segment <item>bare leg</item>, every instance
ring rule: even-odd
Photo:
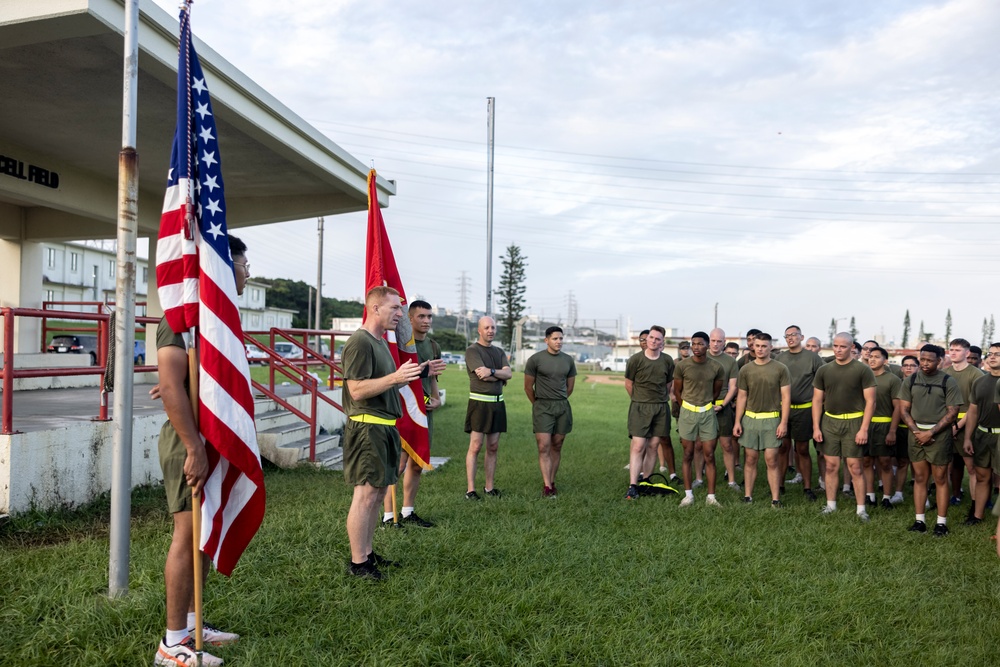
[[[554,490],[555,486],[555,481],[561,461],[561,452],[566,436],[565,434],[553,434],[551,441],[551,450],[549,455],[550,465],[550,485]]]
[[[371,550],[378,504],[383,500],[386,489],[382,487],[374,487],[367,483],[359,486],[355,486],[351,505],[347,518],[346,526],[350,542],[352,562],[357,563],[365,562]]]
[[[472,493],[475,489],[475,482],[478,456],[484,441],[484,434],[480,432],[472,432],[470,435],[470,443],[466,458],[467,480],[467,491]]]
[[[735,482],[735,470],[736,454],[732,436],[720,436],[719,441],[722,447],[724,464],[729,482]]]
[[[947,517],[948,505],[949,505],[948,466],[939,466],[931,465],[931,471],[936,485],[937,513],[939,517]]]
[[[803,489],[812,489],[812,462],[809,450],[809,440],[804,441],[799,441],[795,442],[795,447],[797,463],[797,471],[803,476]]]
[[[986,505],[989,499],[991,493],[990,480],[992,472],[991,468],[985,468],[975,467],[976,481],[976,491],[973,517],[982,519],[984,515]]]
[[[500,433],[493,433],[485,435],[486,447],[486,451],[484,457],[484,467],[486,490],[494,490],[494,480],[497,461],[498,449]]]
[[[883,496],[887,498],[893,495],[893,476],[891,462],[891,457],[878,457],[877,462],[879,472],[879,476],[882,482],[883,492]]]
[[[632,437],[630,447],[630,464],[629,469],[630,485],[637,485],[639,475],[642,469],[643,460],[647,449],[647,443],[651,440],[646,438],[636,437]]]
[[[717,474],[715,456],[716,440],[710,440],[702,443],[707,488],[708,494],[715,494],[716,490],[716,478]]]
[[[780,467],[780,448],[770,448],[765,450],[765,459],[768,481],[771,493],[772,501],[779,500],[780,492],[780,486],[787,466],[784,468]]]
[[[759,454],[757,450],[748,449],[744,448],[745,463],[744,468],[744,495],[752,498],[757,475],[757,469]]]
[[[828,501],[836,501],[837,493],[839,489],[839,479],[840,457],[830,456],[824,456],[825,464],[825,472],[826,494]]]
[[[543,487],[551,488],[553,481],[553,473],[551,468],[552,434],[544,433],[535,433],[536,442],[538,449],[539,465],[543,480]]]
[[[192,515],[191,511],[173,513],[173,533],[164,568],[164,575],[166,598],[167,630],[185,630],[187,626],[187,612],[194,611],[193,600],[194,584]],[[203,555],[203,583],[209,569],[209,559]]]
[[[685,490],[690,490],[692,487],[692,465],[694,458],[694,453],[695,445],[694,441],[681,439],[683,449],[682,470],[683,481]]]
[[[865,506],[866,490],[866,473],[863,469],[863,458],[847,458],[846,461],[848,471],[854,487],[854,493],[857,505],[860,506]]]
[[[925,505],[927,498],[927,483],[930,473],[930,464],[925,461],[915,461],[912,463],[914,480],[913,495],[915,514],[925,514]]]

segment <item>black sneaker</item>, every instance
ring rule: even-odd
[[[812,489],[804,489],[804,495],[806,496],[807,500],[811,502],[816,502],[817,498],[816,494],[814,493]]]
[[[949,501],[950,506],[957,506],[961,504],[962,500],[962,496],[960,495],[955,495],[957,496],[952,496]]]
[[[781,501],[779,500],[772,500],[771,506],[775,509],[779,509],[783,506]]]
[[[390,560],[379,555],[373,551],[368,555],[368,562],[374,566],[381,567],[399,567],[401,563]]]
[[[752,497],[748,496],[744,496],[743,500],[742,501],[743,503],[748,504],[752,503]]]
[[[484,494],[489,497],[500,498],[502,494],[500,490],[495,488],[487,491],[484,487]]]
[[[866,496],[865,504],[867,508],[868,507],[874,508],[878,506],[876,499]]]
[[[381,526],[383,528],[402,528],[402,519],[400,522],[396,522],[392,519],[386,519],[382,521]]]
[[[913,532],[926,533],[927,528],[925,522],[921,521],[916,521],[906,530]]]
[[[385,578],[383,574],[370,559],[364,562],[359,564],[350,561],[348,572],[351,575],[359,578],[370,579],[375,581],[379,581]]]
[[[881,502],[881,507],[886,510],[890,510],[895,509],[891,502],[889,498],[884,497]]]
[[[624,499],[631,500],[638,499],[639,495],[638,494],[638,490],[637,485],[630,485]]]
[[[472,501],[477,501],[482,498],[474,491],[470,491],[465,494],[465,499]]]
[[[399,525],[403,524],[416,526],[422,528],[429,528],[434,527],[434,523],[421,518],[414,511],[409,515],[404,517],[400,520]]]
[[[982,519],[974,516],[970,516],[965,520],[964,525],[969,526],[973,526],[977,525],[982,522]]]
[[[935,525],[935,527],[932,534],[936,537],[942,537],[946,536],[949,532],[948,525],[939,523]]]

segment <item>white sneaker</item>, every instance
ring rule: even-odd
[[[836,512],[836,508],[833,508],[828,505],[823,507],[821,511],[821,515],[827,515],[832,514]]]
[[[154,665],[176,666],[193,666],[199,664],[194,641],[189,635],[182,643],[167,647],[161,639],[157,653],[154,660]],[[200,664],[204,667],[221,667],[224,663],[222,659],[203,651]]]
[[[867,512],[864,511],[857,514],[858,517],[861,522],[865,522],[866,523],[870,521],[870,518]]]
[[[890,503],[894,505],[900,504],[904,502],[904,498],[902,493],[898,492],[890,498]]]
[[[692,488],[697,488],[702,487],[704,483],[703,480],[696,479],[692,484]]]
[[[239,634],[226,632],[212,626],[203,622],[202,634],[203,644],[218,647],[236,643],[240,638]]]
[[[819,487],[820,489],[825,491],[826,488],[825,483],[822,478],[819,481]]]
[[[801,473],[797,473],[794,477],[785,483],[789,485],[802,484],[803,480]]]
[[[667,471],[667,467],[665,466],[660,466],[659,468],[659,472],[662,472],[660,473]]]
[[[730,482],[728,485],[730,489],[736,490],[737,491],[741,491],[741,487],[738,483],[734,482]]]
[[[694,504],[694,496],[685,496],[680,503],[679,507],[688,507]]]
[[[630,464],[626,464],[624,467],[625,470],[629,470],[630,468]]]
[[[721,503],[715,498],[709,497],[706,500],[706,506],[718,507],[722,507]]]

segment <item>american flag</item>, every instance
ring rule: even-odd
[[[233,262],[229,250],[220,152],[208,89],[191,38],[189,10],[181,8],[177,121],[156,253],[158,292],[168,325],[177,333],[186,334],[194,327],[199,359],[199,398],[198,421],[209,462],[209,476],[203,492],[201,550],[211,556],[218,571],[228,576],[261,524],[265,505],[265,492],[254,421],[253,401],[239,312]]]
[[[366,252],[366,281],[365,292],[377,286],[388,286],[399,292],[403,306],[407,304],[405,292],[403,288],[378,202],[376,184],[376,173],[373,168],[368,175],[369,205]],[[422,384],[419,377],[399,389],[404,415],[396,422],[402,446],[413,460],[424,469],[431,469],[428,425]],[[404,313],[395,331],[386,331],[385,336],[397,368],[408,360],[419,362],[408,316]]]

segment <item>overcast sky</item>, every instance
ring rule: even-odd
[[[486,306],[486,97],[496,97],[493,284],[502,270],[498,258],[508,244],[518,244],[528,258],[527,299],[531,314],[566,317],[571,291],[582,323],[631,322],[635,329],[658,323],[686,334],[711,327],[716,302],[721,326],[732,336],[754,326],[778,335],[792,322],[825,340],[832,317],[845,330],[852,315],[863,338],[882,333],[898,342],[907,307],[913,320],[911,340],[919,327],[943,336],[946,310],[953,312],[953,334],[980,343],[983,318],[994,312],[1000,248],[1000,48],[1000,3],[981,0],[815,0],[808,2],[563,2],[481,2],[298,0],[294,2],[197,0],[192,23],[197,36],[338,144],[399,186],[383,213],[408,295],[457,308],[461,273],[468,272],[470,307]],[[244,230],[255,275],[315,281],[315,223],[314,219]],[[323,294],[349,299],[363,295],[365,213],[327,217]],[[175,16],[176,0],[154,0]]]

